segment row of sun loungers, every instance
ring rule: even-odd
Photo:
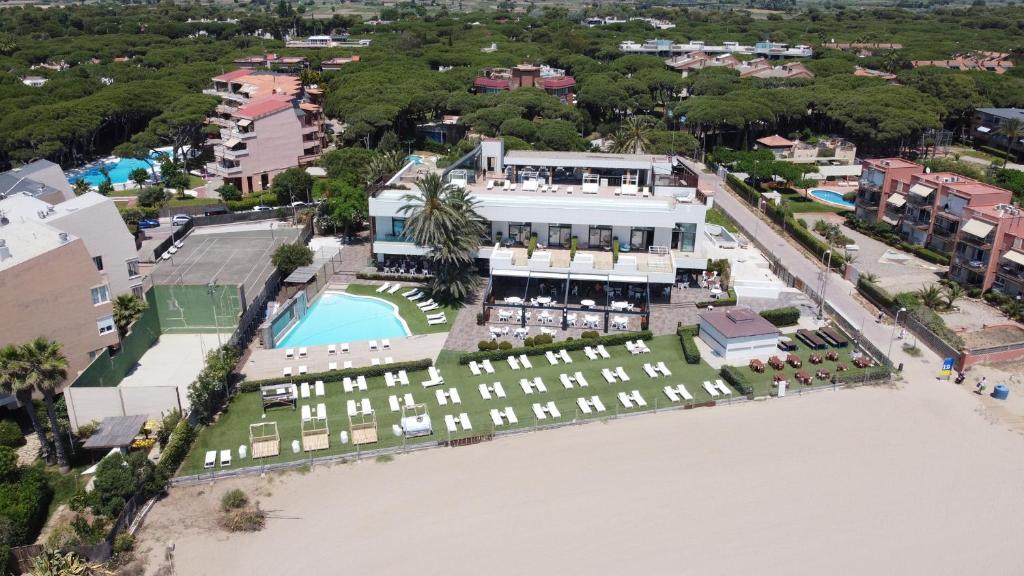
[[[457,417],[451,414],[446,414],[444,417],[445,422],[448,432],[457,432],[460,425],[464,431],[473,430],[467,413],[462,413]]]
[[[394,387],[399,384],[403,386],[408,386],[410,383],[406,370],[400,370],[397,374],[390,372],[386,372],[384,376],[387,387]]]
[[[506,358],[512,370],[519,370],[520,367],[528,369],[533,369],[532,364],[529,359],[525,354],[522,354],[517,357],[515,356],[510,356]]]
[[[544,393],[548,391],[540,376],[533,378],[533,381],[524,378],[520,380],[520,385],[524,393],[528,395],[532,394],[535,389],[539,392]]]
[[[325,395],[325,386],[323,381],[319,380],[315,382],[313,389],[316,397],[321,397]],[[304,382],[300,384],[300,394],[301,398],[305,399],[310,397],[310,386],[308,382]]]
[[[490,410],[490,416],[494,425],[497,426],[501,426],[506,423],[513,425],[518,423],[518,419],[512,407],[507,407],[503,410],[493,409]]]
[[[577,371],[572,375],[564,374],[566,373],[560,374],[559,378],[565,389],[572,389],[574,385],[583,388],[590,386],[581,371]]]
[[[619,392],[617,396],[620,402],[626,408],[641,407],[646,407],[647,403],[637,390],[633,390],[631,393],[627,394],[624,392]]]
[[[218,461],[218,453],[215,449],[205,452],[204,468],[214,468]],[[219,455],[219,463],[221,467],[227,467],[231,465],[232,459],[231,450],[220,450]]]
[[[350,393],[357,389],[361,391],[366,391],[368,388],[366,377],[361,374],[354,379],[346,376],[343,380],[343,389],[346,393]]]
[[[347,401],[347,411],[349,416],[364,415],[368,415],[373,413],[372,407],[368,398],[364,398],[357,402],[354,398]]]
[[[560,361],[567,364],[572,362],[572,358],[568,353],[566,349],[561,349],[556,353],[550,350],[545,353],[547,359],[551,365],[557,365]]]
[[[492,394],[498,398],[506,398],[505,392],[500,382],[494,382],[493,385],[489,386],[485,384],[479,384],[479,389],[481,396],[484,400],[489,400],[492,398]]]
[[[285,377],[289,377],[293,376],[293,371],[291,366],[285,366],[282,371],[282,375]],[[308,366],[304,365],[300,365],[297,370],[297,374],[299,375],[308,374]]]
[[[396,412],[400,411],[402,406],[411,406],[415,404],[413,397],[411,393],[405,393],[401,399],[401,401],[397,395],[390,395],[388,400],[389,402],[389,406],[392,412]]]
[[[585,354],[589,360],[596,360],[599,358],[606,359],[610,358],[610,355],[602,344],[595,347],[587,346],[583,349]]]
[[[389,339],[382,339],[379,346],[377,340],[370,340],[368,343],[369,349],[370,351],[387,350],[391,350],[391,344]]]
[[[576,401],[578,406],[583,414],[589,414],[595,411],[598,412],[604,412],[606,409],[598,396],[595,395],[590,398],[580,397]]]
[[[550,401],[545,405],[538,403],[534,403],[532,406],[533,412],[538,420],[545,420],[549,415],[553,418],[560,418],[561,415],[554,401]]]
[[[625,346],[630,353],[634,355],[651,352],[650,348],[641,340],[634,341],[626,341]]]
[[[693,396],[688,391],[682,383],[674,387],[668,386],[663,387],[664,392],[671,402],[677,402],[681,399],[688,401],[693,401]]]
[[[655,365],[648,363],[643,364],[643,369],[650,378],[656,378],[660,376],[671,376],[671,372],[662,360]]]
[[[461,404],[461,399],[458,390],[453,387],[446,391],[439,389],[435,391],[436,398],[439,405],[447,405],[449,402],[454,405]]]
[[[710,381],[704,381],[703,386],[710,396],[714,398],[723,395],[731,395],[731,391],[722,380],[718,379],[713,385]]]
[[[318,403],[316,407],[316,412],[315,419],[322,421],[327,419],[326,407],[325,403]],[[310,405],[302,405],[301,411],[302,422],[309,422],[313,417]]]
[[[481,375],[482,371],[491,374],[495,373],[495,370],[489,359],[485,359],[479,364],[475,361],[470,361],[469,366],[471,371],[474,376],[478,376]]]
[[[602,369],[602,374],[608,384],[613,384],[618,381],[627,382],[631,379],[622,367],[617,367],[613,370],[606,368]]]

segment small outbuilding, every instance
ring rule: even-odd
[[[780,334],[778,328],[755,312],[747,308],[734,308],[706,311],[699,314],[699,336],[712,350],[717,355],[730,362],[747,360],[758,357],[767,356],[777,351],[777,346]]]

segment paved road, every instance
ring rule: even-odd
[[[816,295],[820,286],[824,265],[807,257],[755,214],[752,208],[726,190],[723,180],[714,174],[704,174],[704,165],[687,162],[700,176],[699,186],[703,189],[715,191],[715,205],[736,220],[749,237],[755,238],[793,274],[813,290]],[[854,298],[855,286],[833,271],[829,276],[826,291],[826,301],[855,327],[861,327],[865,337],[883,351],[887,350],[893,334],[893,325],[876,323],[874,311],[867,308]],[[904,353],[899,344],[893,344],[892,359],[894,363],[905,363],[907,368],[914,367],[914,375],[936,374],[941,367],[941,358],[922,345],[922,355],[914,359]]]

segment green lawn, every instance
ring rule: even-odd
[[[734,233],[738,231],[734,224],[725,215],[721,210],[716,207],[707,210],[706,217],[706,224],[713,224],[721,226],[730,232]]]
[[[848,211],[844,209],[828,205],[800,195],[799,193],[791,189],[780,189],[776,191],[781,193],[784,202],[788,204],[789,210],[793,214],[813,212],[825,212],[840,213]]]
[[[855,381],[864,374],[864,370],[856,368],[851,361],[852,347],[842,348],[831,348],[827,350],[813,351],[800,344],[799,349],[793,353],[800,357],[804,364],[799,368],[792,368],[787,364],[783,370],[777,371],[766,364],[764,373],[759,374],[745,366],[738,369],[744,374],[753,387],[755,396],[765,396],[770,394],[776,389],[773,385],[773,376],[777,373],[782,373],[788,382],[788,390],[793,391],[801,387],[807,387],[798,383],[795,377],[796,372],[803,371],[814,377],[819,368],[826,368],[832,375],[839,374],[840,381]],[[808,361],[812,353],[816,353],[824,359],[820,365],[814,365]],[[838,361],[829,361],[824,357],[829,350],[835,350],[839,356]],[[835,368],[838,362],[846,364],[848,368],[845,372],[837,373]],[[812,386],[827,384],[828,380],[813,379]],[[785,361],[787,353],[780,351],[776,355]]]
[[[189,189],[194,189],[201,186],[205,186],[205,180],[200,177],[190,174],[189,173],[188,178],[189,183],[188,186]]]
[[[430,312],[432,314],[444,312],[449,324],[427,325],[426,314],[419,309],[415,303],[402,296],[401,294],[418,285],[403,282],[403,288],[395,294],[377,293],[378,285],[354,284],[349,285],[347,291],[353,294],[370,296],[387,300],[398,306],[401,315],[408,325],[413,334],[427,334],[445,332],[449,331],[458,313],[458,308],[443,306]],[[422,298],[417,302],[423,302],[427,298]]]
[[[180,199],[176,194],[169,199],[168,199],[164,205],[166,207],[200,206],[214,204],[220,202],[216,199],[202,198],[196,198],[188,196]]]

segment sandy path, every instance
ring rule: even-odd
[[[978,403],[952,384],[928,382],[903,389],[858,389],[728,407],[659,414],[515,437],[467,448],[434,450],[399,457],[388,463],[365,462],[264,479],[247,479],[176,490],[150,514],[140,538],[159,558],[166,538],[176,541],[176,573],[197,575],[312,573],[424,574],[627,573],[672,574],[838,574],[899,573],[905,574],[1022,573],[1024,557],[1008,540],[1024,528],[1024,499],[1018,496],[1024,480],[1023,437],[982,413]],[[211,530],[204,515],[225,490],[236,485],[263,491],[262,506],[277,515],[262,533],[232,536]]]

